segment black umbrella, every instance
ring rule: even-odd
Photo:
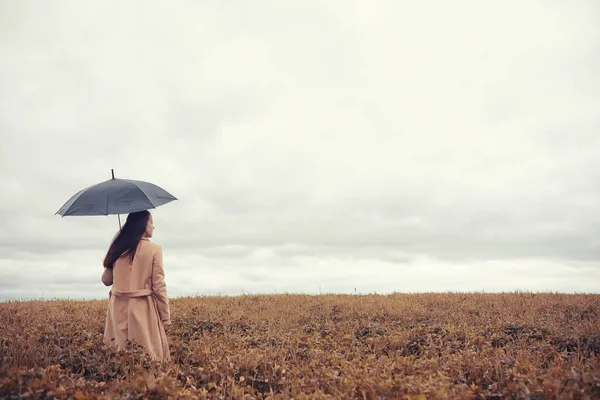
[[[78,192],[69,199],[54,215],[68,216],[118,215],[120,229],[121,227],[120,214],[128,214],[134,212],[151,209],[178,199],[158,186],[148,182],[126,179],[116,179],[111,169],[112,179],[88,187]]]

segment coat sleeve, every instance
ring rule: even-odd
[[[102,276],[102,281],[106,286],[110,286],[113,285],[113,269],[105,267]]]
[[[163,258],[162,249],[159,245],[153,254],[152,277],[152,288],[153,295],[157,303],[158,312],[161,319],[164,323],[170,324],[170,311],[169,302],[167,294],[163,264]]]

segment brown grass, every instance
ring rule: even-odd
[[[0,397],[37,399],[50,398],[92,399],[128,396],[132,398],[262,398],[457,399],[511,399],[600,398],[600,295],[584,295],[513,293],[509,294],[404,294],[382,295],[250,295],[235,297],[192,297],[171,299],[174,328],[169,334],[172,359],[169,363],[152,363],[134,344],[126,351],[118,352],[102,349],[102,335],[106,306],[106,301],[41,301],[0,303]]]

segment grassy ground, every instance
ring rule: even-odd
[[[132,398],[326,398],[406,399],[435,398],[502,399],[600,398],[600,295],[535,294],[527,293],[495,294],[454,294],[341,295],[252,295],[233,297],[192,297],[171,299],[174,326],[169,335],[172,360],[166,363],[151,363],[141,350],[134,348],[117,352],[102,348],[102,331],[106,309],[106,301],[44,301],[0,303],[0,398],[111,398],[128,395]]]

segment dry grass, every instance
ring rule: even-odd
[[[582,295],[513,293],[509,294],[409,294],[379,295],[264,295],[260,296],[179,298],[171,300],[174,328],[169,334],[172,359],[169,363],[151,363],[135,345],[126,351],[114,352],[102,348],[102,330],[106,309],[106,301],[48,301],[0,303],[0,398],[113,398],[127,395],[131,398],[347,398],[385,399],[436,398],[501,399],[600,398],[600,295]]]

